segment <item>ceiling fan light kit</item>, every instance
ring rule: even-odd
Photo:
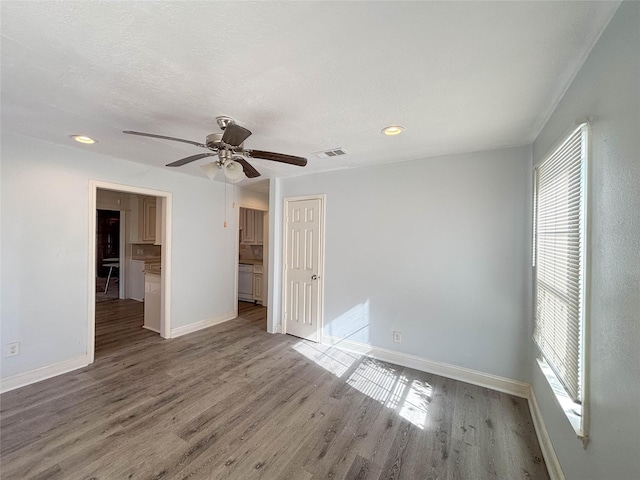
[[[241,178],[244,174],[242,167],[240,164],[232,160],[225,162],[224,167],[224,174],[228,179],[233,180],[237,180]]]
[[[200,167],[204,172],[209,179],[213,180],[219,172],[220,168],[217,162],[212,162],[205,164],[200,166]]]
[[[207,136],[204,144],[188,140],[160,135],[133,131],[122,131],[127,134],[150,137],[186,143],[211,150],[212,153],[203,153],[190,156],[165,165],[171,167],[178,167],[206,157],[217,156],[219,161],[210,163],[201,167],[209,178],[215,177],[214,170],[215,166],[224,172],[225,177],[235,183],[246,177],[251,179],[261,175],[244,157],[261,159],[299,166],[306,166],[307,158],[259,150],[245,149],[243,145],[245,140],[253,133],[249,130],[236,124],[230,117],[220,116],[215,119],[224,133],[213,133]]]
[[[228,161],[222,166],[218,160],[217,162],[211,162],[200,166],[200,167],[208,178],[212,180],[218,178],[234,184],[248,177],[244,173],[241,165],[233,161]]]

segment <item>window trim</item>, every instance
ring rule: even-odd
[[[583,251],[582,260],[583,281],[582,288],[583,295],[582,302],[580,358],[580,376],[581,404],[574,402],[565,390],[552,368],[547,363],[532,334],[532,340],[538,352],[536,360],[541,373],[547,380],[556,400],[585,449],[589,441],[590,409],[590,367],[589,363],[590,355],[590,293],[591,277],[590,273],[591,231],[591,160],[592,152],[591,143],[592,117],[587,120],[576,122],[562,134],[560,138],[533,166],[533,215],[532,236],[533,242],[532,255],[533,316],[535,320],[536,304],[537,274],[536,228],[537,216],[537,168],[557,151],[577,129],[583,129],[584,141],[584,159],[583,204],[582,210],[583,232],[582,247]],[[574,413],[576,405],[581,411],[580,417]]]

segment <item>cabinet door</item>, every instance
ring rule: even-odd
[[[262,293],[262,274],[254,274],[253,279],[253,297],[254,301],[257,301],[262,302],[263,298]]]
[[[155,208],[156,212],[155,219],[155,236],[154,245],[162,245],[163,233],[163,198],[160,197],[156,198]]]
[[[241,209],[244,210],[244,222],[242,230],[241,239],[241,244],[256,244],[255,215],[256,211],[248,209]]]
[[[144,288],[145,293],[144,298],[144,327],[155,332],[160,333],[161,327],[161,279],[160,275],[155,274],[145,273]]]
[[[156,199],[151,197],[145,197],[143,200],[143,231],[142,240],[145,242],[154,242],[156,234]]]
[[[144,297],[145,286],[144,261],[142,260],[131,260],[129,263],[129,276],[130,280],[129,291],[129,298],[139,301],[143,301]]]
[[[255,211],[255,224],[256,238],[256,242],[259,246],[263,244],[263,222],[264,212],[260,211]]]

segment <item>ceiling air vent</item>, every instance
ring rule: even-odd
[[[325,150],[327,151],[316,152],[315,155],[320,158],[336,157],[339,156],[346,155],[347,153],[344,149],[340,148],[333,148],[335,149]]]

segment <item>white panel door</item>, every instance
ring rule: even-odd
[[[315,199],[287,201],[286,224],[285,295],[285,333],[317,342],[320,340],[320,313],[322,254],[322,229],[323,202],[319,197]]]

